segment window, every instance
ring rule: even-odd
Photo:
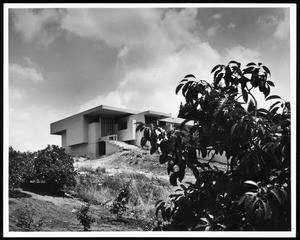
[[[120,122],[122,123],[118,123],[118,131],[127,129],[127,122]]]
[[[163,127],[166,126],[166,122],[160,121],[159,122],[159,126]]]

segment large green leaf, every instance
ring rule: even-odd
[[[253,62],[251,62],[246,65],[247,66],[253,66],[257,65]]]
[[[222,65],[218,64],[220,65],[216,65],[211,71],[212,74],[216,69],[221,68],[222,68]]]
[[[264,100],[278,99],[281,99],[281,97],[277,95],[271,95],[269,96]]]
[[[179,94],[178,93],[184,84],[182,83],[180,84],[176,87],[175,94]]]
[[[247,103],[248,101],[248,92],[244,89],[242,89],[242,93],[244,101]]]
[[[245,202],[246,215],[248,219],[251,219],[253,215],[254,209],[255,204],[257,200],[257,194],[253,193],[248,193]]]
[[[176,171],[176,173],[172,173],[169,178],[171,186],[172,185],[173,186],[177,186],[177,182],[178,174]]]

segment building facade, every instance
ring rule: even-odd
[[[50,133],[52,134],[61,136],[61,147],[65,149],[66,152],[74,156],[87,156],[96,157],[118,151],[120,151],[131,146],[140,146],[140,142],[143,133],[137,130],[136,132],[137,122],[142,122],[147,124],[154,123],[161,126],[167,130],[172,129],[176,125],[180,124],[182,120],[177,118],[172,118],[171,114],[153,111],[150,110],[142,112],[131,110],[118,108],[105,105],[100,105],[100,106],[90,109],[50,124]]]

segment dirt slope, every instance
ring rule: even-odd
[[[21,190],[21,192],[16,194],[12,194],[9,199],[9,231],[22,231],[22,228],[17,226],[17,217],[19,209],[28,209],[34,213],[34,223],[37,224],[41,219],[43,223],[41,227],[34,230],[47,231],[82,231],[83,227],[77,219],[76,216],[76,210],[86,203],[74,198],[46,195],[30,191]],[[96,169],[96,168],[101,167],[105,168],[107,174],[112,174],[123,171],[130,172],[132,171],[149,175],[154,174],[147,170],[140,169],[141,163],[140,165],[135,162],[131,165],[131,159],[142,153],[125,152],[117,153],[94,160],[78,161],[74,163],[75,169],[78,169],[84,167]],[[117,221],[115,216],[110,213],[108,206],[95,205],[91,205],[91,211],[96,219],[96,222],[92,224],[91,231],[141,231],[148,230],[146,225],[143,224],[140,220],[128,217],[128,215],[124,221]],[[144,164],[148,165],[152,163],[144,162]]]
[[[76,210],[86,203],[74,198],[49,195],[44,195],[40,192],[26,191],[22,191],[9,197],[9,231],[19,231],[23,230],[16,225],[17,221],[18,209],[28,209],[34,213],[34,223],[38,224],[39,221],[42,220],[42,226],[34,231],[50,231],[54,232],[65,231],[84,231],[82,226],[76,217]],[[150,177],[161,178],[165,180],[169,179],[166,169],[166,165],[160,165],[158,159],[159,155],[154,154],[152,155],[141,150],[142,151],[125,151],[96,159],[92,160],[78,159],[74,164],[75,169],[79,172],[89,168],[95,169],[104,167],[106,174],[114,174],[120,172],[130,172],[141,173]],[[94,216],[97,220],[92,224],[91,231],[141,231],[150,230],[146,220],[144,222],[139,219],[127,216],[125,221],[116,221],[116,217],[109,212],[109,207],[105,205],[91,205],[91,210]],[[184,181],[192,181],[193,179],[190,173],[188,172]]]

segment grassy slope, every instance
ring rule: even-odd
[[[94,160],[79,161],[75,162],[75,167],[79,173],[85,170],[85,174],[78,177],[81,185],[80,194],[77,198],[73,198],[55,196],[34,191],[23,191],[22,194],[16,194],[9,199],[9,209],[10,213],[9,226],[10,231],[21,231],[22,229],[17,226],[18,212],[19,209],[28,209],[34,213],[34,222],[32,225],[32,231],[81,231],[84,229],[77,219],[74,210],[78,209],[85,204],[84,198],[96,201],[92,201],[91,209],[96,222],[92,224],[91,231],[137,231],[150,230],[153,223],[155,208],[155,203],[159,198],[166,199],[168,195],[174,191],[177,187],[170,187],[166,170],[166,165],[160,165],[158,161],[159,155],[154,154],[150,155],[141,150],[140,152],[126,152],[118,153],[98,159]],[[106,204],[100,205],[108,200],[113,200],[118,194],[120,188],[130,179],[132,180],[132,198],[128,210],[124,216],[124,221],[116,221],[116,216],[112,215],[109,211],[112,201]],[[33,226],[41,219],[44,224],[38,229]],[[190,181],[191,174],[188,172],[186,180]],[[217,163],[219,167],[223,168],[223,165]],[[86,181],[90,185],[83,185]],[[102,170],[98,172],[93,170],[98,169]],[[99,190],[97,184],[101,186]]]

